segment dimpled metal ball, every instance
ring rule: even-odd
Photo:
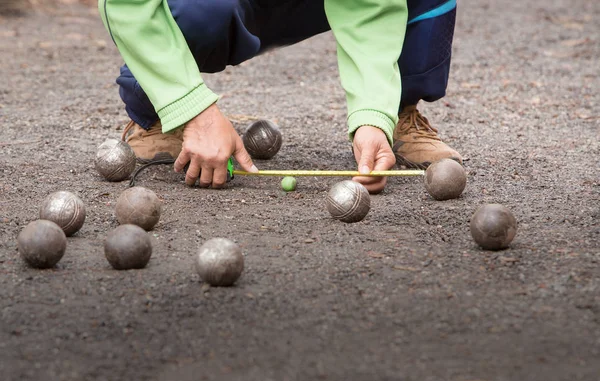
[[[54,267],[58,263],[65,253],[67,242],[66,236],[64,232],[56,223],[46,220],[37,220],[28,224],[18,235],[17,240],[18,251],[23,259],[29,266],[42,269]]]
[[[139,226],[147,231],[152,230],[160,218],[162,208],[161,203],[157,195],[152,191],[143,187],[133,187],[122,192],[118,199],[115,207],[117,220],[121,224],[133,224]]]
[[[470,223],[470,228],[471,234],[475,242],[485,250],[499,250],[507,248],[515,237],[517,229],[517,222],[511,211],[502,205],[498,204],[488,204],[480,207],[474,214]]]
[[[242,138],[244,146],[252,158],[257,159],[269,159],[276,155],[282,146],[282,135],[279,127],[270,121],[266,120],[258,120],[249,125]]]
[[[360,183],[350,180],[345,180],[335,184],[328,192],[327,201],[327,208],[332,217],[347,223],[351,223],[361,221],[368,213],[370,209],[370,196],[368,190]]]
[[[115,182],[124,180],[128,178],[134,170],[136,165],[136,156],[132,149],[126,142],[115,139],[108,139],[99,146],[95,161],[95,168],[106,180]]]
[[[145,267],[148,263],[152,254],[152,247],[150,238],[145,230],[135,225],[128,224],[121,225],[109,233],[105,241],[104,246],[105,257],[112,267],[117,270],[140,269]]]
[[[451,159],[443,159],[430,165],[427,169],[425,175],[425,187],[428,193],[436,200],[440,201],[458,198],[462,193],[465,188],[467,179],[466,172],[461,164]]]
[[[79,231],[85,222],[86,214],[85,206],[82,200],[73,193],[66,191],[58,191],[47,196],[40,208],[40,219],[53,221],[62,228],[66,236],[70,236]]]
[[[233,285],[243,272],[244,266],[244,258],[240,247],[231,240],[223,238],[214,238],[205,242],[199,249],[195,264],[197,272],[203,281],[213,286],[229,286]]]

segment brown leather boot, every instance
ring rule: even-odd
[[[162,133],[162,126],[159,120],[149,130],[145,130],[141,126],[131,120],[124,129],[122,139],[130,145],[140,163],[147,163],[155,160],[170,159],[176,159],[182,150],[183,136],[183,129],[180,128],[170,133]]]
[[[427,118],[420,114],[415,105],[405,107],[399,115],[399,121],[393,133],[393,150],[395,154],[398,166],[404,166],[408,168],[425,169],[433,162],[446,158],[453,159],[462,165],[462,158],[460,154],[441,141],[437,134],[438,130],[431,126]]]

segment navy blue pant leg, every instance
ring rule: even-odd
[[[221,71],[228,65],[236,65],[257,55],[261,47],[261,43],[256,34],[255,9],[249,0],[167,0],[174,18],[182,32],[201,71],[210,73]],[[126,106],[126,111],[131,119],[144,128],[149,129],[159,118],[152,104],[127,66],[121,67],[121,73],[117,80],[120,87],[120,96]]]
[[[455,1],[443,1],[427,13],[418,13],[410,15],[402,52],[399,62],[402,79],[402,87],[401,108],[407,105],[414,105],[420,100],[431,102],[438,100],[445,95],[448,82],[451,60],[451,53],[456,14]],[[424,19],[418,18],[425,15]],[[423,1],[419,4],[428,3]],[[409,0],[409,10],[411,10]]]
[[[222,71],[226,66],[239,64],[273,47],[292,44],[329,30],[323,6],[323,0],[306,0],[290,1],[270,0],[168,0],[171,11],[188,44],[201,72],[210,73]],[[121,68],[121,74],[117,80],[120,87],[120,95],[126,106],[126,111],[132,120],[147,129],[159,119],[150,101],[126,65]]]
[[[174,18],[183,33],[201,72],[219,72],[229,65],[237,65],[271,48],[292,44],[329,30],[323,6],[323,0],[303,0],[282,2],[278,0],[168,0]],[[409,25],[407,29],[403,51],[399,61],[402,77],[402,98],[401,105],[416,104],[419,100],[434,101],[444,96],[447,84],[450,65],[450,55],[456,10],[447,10],[437,16],[436,10],[442,9],[455,0],[409,0]],[[126,106],[126,110],[131,119],[146,129],[159,119],[147,96],[127,67],[123,66],[117,82],[120,86],[120,95]],[[422,20],[418,18],[424,15],[430,15]]]

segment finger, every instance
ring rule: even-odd
[[[203,188],[205,188],[210,187],[213,181],[213,168],[211,168],[203,167],[200,175],[199,186]]]
[[[356,176],[352,178],[352,180],[360,183],[366,186],[367,185],[376,183],[380,181],[381,177],[369,176]]]
[[[392,151],[386,147],[380,149],[377,153],[376,160],[374,164],[374,170],[377,171],[390,170],[395,164],[395,157]],[[357,180],[363,184],[371,194],[375,194],[379,193],[384,189],[387,182],[387,177],[381,177],[363,177]]]
[[[370,194],[376,194],[380,193],[384,189],[387,182],[387,177],[373,177],[355,176],[352,180],[363,184]]]
[[[374,167],[374,171],[387,170],[392,169],[396,162],[396,158],[392,151],[388,149],[384,149],[378,153]]]
[[[188,169],[186,173],[185,180],[186,184],[189,186],[193,186],[196,182],[199,176],[200,170],[200,162],[197,160],[192,160]]]
[[[215,169],[213,174],[212,183],[212,187],[215,188],[223,188],[226,182],[227,176],[227,168],[224,166]]]
[[[177,158],[174,164],[174,168],[175,172],[181,172],[185,166],[190,160],[190,157],[187,151],[182,150],[178,157]]]
[[[248,172],[258,172],[258,168],[254,165],[250,156],[246,150],[242,142],[241,138],[237,137],[236,142],[235,151],[233,152],[233,156],[242,168],[244,170]]]
[[[358,165],[358,169],[359,173],[364,174],[369,174],[373,169],[375,162],[375,147],[372,145],[367,145],[360,151],[360,160]]]

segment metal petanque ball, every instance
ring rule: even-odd
[[[244,266],[244,258],[240,247],[231,240],[223,238],[214,238],[205,242],[199,249],[195,264],[196,270],[203,281],[213,286],[229,286],[233,285],[243,272]]]
[[[327,208],[332,217],[347,223],[351,223],[361,221],[368,213],[370,209],[370,196],[368,190],[360,183],[350,180],[345,180],[335,184],[329,191],[327,197]]]
[[[499,250],[507,248],[515,237],[517,229],[517,222],[511,211],[502,205],[498,204],[487,204],[478,208],[471,219],[470,226],[471,234],[475,242],[485,250]]]
[[[428,193],[436,200],[440,201],[458,198],[462,193],[465,188],[467,179],[466,172],[462,165],[454,160],[450,159],[443,159],[430,165],[427,169],[425,175],[425,187]]]
[[[150,238],[144,229],[138,226],[130,224],[125,224],[118,227],[109,233],[104,243],[104,247],[105,257],[112,267],[117,270],[140,269],[145,267],[148,263],[152,254],[152,247]]]
[[[108,139],[99,146],[96,156],[95,163],[95,168],[106,180],[114,182],[121,181],[127,179],[135,169],[136,163],[136,157],[131,147],[125,141],[114,139]]]
[[[18,251],[23,259],[29,266],[42,269],[54,267],[58,263],[65,253],[67,242],[66,236],[64,232],[56,223],[46,220],[36,220],[28,224],[19,234],[17,238]]]
[[[148,231],[153,229],[160,218],[162,207],[161,202],[156,194],[152,191],[146,188],[137,186],[125,190],[118,198],[115,208],[117,220],[121,224],[134,224]]]
[[[282,135],[279,127],[272,122],[267,120],[257,120],[248,126],[242,138],[243,143],[250,156],[255,159],[269,159],[276,155],[282,146]]]
[[[44,200],[40,208],[40,219],[55,222],[64,232],[69,237],[81,229],[85,221],[86,215],[86,211],[84,203],[79,197],[72,193],[67,191],[59,191],[51,194]]]

